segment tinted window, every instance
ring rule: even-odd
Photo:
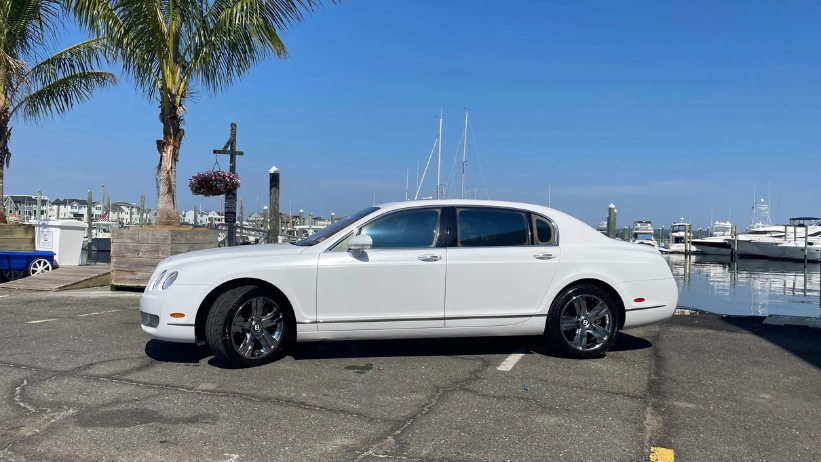
[[[422,209],[393,213],[370,224],[363,228],[362,233],[370,236],[373,241],[372,248],[398,248],[421,247],[434,247],[438,236],[440,209]]]
[[[553,228],[551,224],[545,219],[534,215],[535,243],[541,245],[554,244],[553,237]]]
[[[516,246],[528,244],[528,228],[525,214],[521,212],[501,209],[488,209],[470,208],[468,209],[458,209],[457,216],[458,246]]]

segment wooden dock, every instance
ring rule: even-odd
[[[110,265],[99,264],[86,266],[64,266],[42,274],[0,284],[0,288],[7,289],[42,291],[58,291],[96,287],[108,286],[110,282],[111,270]]]

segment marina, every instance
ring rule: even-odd
[[[665,257],[678,284],[680,293],[679,308],[692,308],[724,315],[745,316],[788,316],[821,317],[821,267],[817,264],[811,264],[805,267],[802,262],[756,258],[741,258],[734,260],[724,257],[708,255],[695,255],[689,258],[682,255],[669,255]]]

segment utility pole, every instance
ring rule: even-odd
[[[468,125],[468,121],[469,109],[466,109],[465,125],[464,130],[463,158],[462,164],[461,185],[461,198],[464,199],[465,197],[465,180],[466,158],[467,137]]]
[[[237,196],[237,191],[226,192],[225,200],[224,220],[227,226],[227,246],[236,246],[236,218]],[[230,173],[236,173],[236,156],[240,156],[245,153],[236,150],[236,123],[231,123],[230,128],[230,137],[222,149],[213,149],[214,155],[221,154],[229,155]]]

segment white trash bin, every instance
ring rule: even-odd
[[[80,264],[82,245],[87,227],[85,223],[74,220],[40,220],[34,224],[35,230],[35,244],[36,250],[54,251],[55,259],[56,266],[77,266]]]

